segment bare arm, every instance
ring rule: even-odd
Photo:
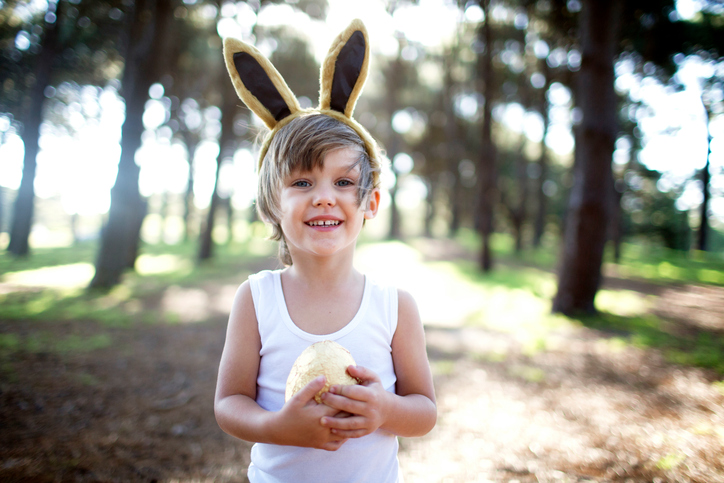
[[[398,325],[392,343],[392,356],[397,379],[396,394],[388,392],[383,388],[377,375],[366,368],[350,366],[348,370],[352,376],[357,377],[363,381],[360,386],[333,386],[331,393],[323,395],[324,402],[337,409],[353,413],[352,417],[345,419],[323,418],[323,424],[331,428],[334,433],[346,437],[360,437],[381,428],[396,435],[406,437],[421,436],[429,432],[436,423],[437,413],[432,376],[428,362],[423,328],[415,302],[407,292],[399,291]]]
[[[313,395],[325,385],[322,377],[312,381],[278,412],[266,411],[256,403],[256,384],[259,368],[261,343],[249,283],[245,282],[238,290],[233,304],[228,325],[226,339],[219,368],[214,408],[217,422],[222,430],[233,436],[247,441],[311,447],[330,450],[335,450],[343,444],[345,439],[332,433],[320,424],[321,417],[334,415],[338,411],[314,401]]]

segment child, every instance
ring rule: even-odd
[[[352,266],[356,242],[365,220],[375,218],[379,205],[379,153],[369,134],[350,117],[367,73],[369,54],[367,35],[362,22],[356,21],[338,37],[323,65],[319,109],[301,111],[295,98],[271,64],[255,48],[230,39],[225,42],[225,58],[239,97],[272,129],[261,151],[258,206],[261,216],[272,225],[286,269],[256,273],[240,286],[232,307],[218,378],[214,412],[221,429],[234,436],[254,443],[248,477],[251,482],[401,482],[397,458],[397,437],[424,436],[436,422],[435,397],[420,318],[411,295],[368,279]],[[333,340],[350,350],[358,365],[348,367],[349,374],[362,382],[355,386],[333,386],[318,405],[313,397],[326,383],[321,376],[284,403],[285,383],[294,361],[306,347],[321,340]]]

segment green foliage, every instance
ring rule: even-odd
[[[541,249],[535,254],[526,252],[516,257],[512,249],[512,237],[499,233],[494,239],[493,246],[498,266],[490,273],[484,274],[468,261],[460,260],[450,264],[457,275],[478,288],[484,305],[489,305],[495,300],[494,306],[480,312],[469,319],[469,324],[516,334],[526,355],[531,355],[548,350],[550,335],[568,324],[580,324],[600,331],[607,336],[609,350],[619,350],[628,346],[659,350],[669,362],[678,364],[712,369],[724,376],[724,333],[698,329],[685,329],[649,313],[650,303],[647,298],[637,292],[615,290],[599,290],[595,303],[600,312],[596,316],[571,318],[550,315],[550,300],[555,292],[555,276],[552,272],[555,249],[553,245]],[[683,283],[703,283],[724,285],[724,259],[721,255],[697,252],[691,254],[647,244],[625,243],[619,264],[609,263],[606,268],[616,270],[619,276],[645,279],[656,284]],[[458,236],[462,245],[477,249],[477,235],[464,231]]]
[[[88,352],[105,348],[111,346],[112,340],[109,334],[103,333],[87,336],[73,334],[60,338],[50,332],[42,330],[35,332],[19,335],[14,333],[0,334],[0,361],[7,361],[12,354],[22,352],[35,354],[40,353],[49,353],[64,354],[84,352]]]
[[[650,243],[624,243],[622,246],[621,259],[618,264],[611,264],[621,276],[628,277],[642,278],[657,283],[681,282],[686,283],[700,283],[718,285],[724,285],[724,258],[721,254],[696,251],[688,252],[661,247]]]
[[[58,54],[53,61],[53,86],[65,81],[74,81],[83,84],[103,85],[120,72],[122,64],[118,47],[122,45],[121,37],[125,29],[124,18],[128,3],[115,0],[108,0],[103,2],[57,2],[51,2],[44,9],[42,2],[38,3],[13,1],[5,2],[0,10],[0,56],[4,59],[0,64],[0,112],[11,112],[17,119],[22,119],[28,91],[35,81],[34,69],[39,59],[45,33],[53,24],[58,23],[59,33],[57,49]],[[15,41],[19,34],[28,39],[25,46],[21,41],[19,49]]]
[[[684,331],[665,321],[653,315],[648,315],[632,317],[625,317],[604,313],[598,315],[579,319],[583,325],[600,330],[607,333],[617,334],[625,341],[634,346],[642,348],[654,348],[660,350],[667,360],[677,364],[693,366],[713,369],[724,376],[724,334],[705,331]]]

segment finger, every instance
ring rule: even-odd
[[[344,437],[344,439],[341,439],[328,442],[321,446],[321,449],[329,451],[335,451],[339,449],[349,438]]]
[[[353,414],[358,414],[364,410],[364,401],[361,397],[358,399],[354,398],[351,391],[345,388],[343,394],[336,394],[330,391],[322,395],[322,400],[325,405],[335,409],[335,410],[342,411]]]
[[[332,396],[342,397],[358,401],[368,401],[370,397],[369,390],[367,387],[358,385],[336,385],[331,387],[328,393]],[[346,408],[338,408],[342,410]]]
[[[325,376],[319,376],[311,381],[292,397],[291,401],[295,401],[302,405],[307,404],[311,400],[313,400],[315,395],[324,387],[326,381]]]
[[[365,417],[354,416],[346,418],[339,418],[323,417],[321,421],[322,425],[329,428],[337,435],[337,431],[344,431],[365,429],[366,423]]]
[[[331,432],[335,435],[348,439],[355,438],[359,438],[367,435],[371,432],[367,429],[351,430],[344,430],[332,429]]]
[[[362,366],[356,366],[350,365],[347,369],[348,373],[352,376],[360,380],[361,384],[365,385],[376,382],[381,383],[379,376],[373,371]]]

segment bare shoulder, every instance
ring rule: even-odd
[[[235,294],[234,300],[233,304],[251,304],[253,307],[253,300],[250,281],[247,279],[239,286]]]
[[[399,346],[401,339],[406,343],[419,338],[424,332],[423,326],[417,304],[413,296],[408,292],[402,289],[398,289],[398,316],[397,325],[393,339],[393,343],[396,338]],[[408,338],[414,334],[413,340]]]
[[[420,319],[417,304],[413,296],[407,291],[397,288],[398,296],[398,317],[399,321],[406,319],[413,319],[413,322],[419,323]]]
[[[229,315],[227,330],[226,345],[231,348],[236,347],[241,343],[247,344],[251,343],[253,347],[260,347],[260,338],[258,328],[258,323],[250,284],[248,280],[239,286],[234,297]]]

